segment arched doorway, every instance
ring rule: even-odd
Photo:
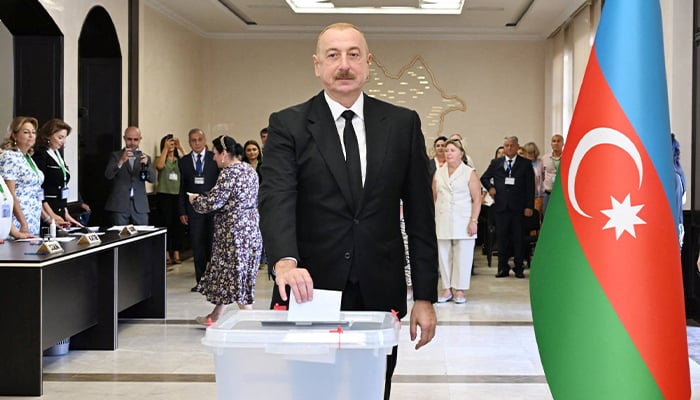
[[[109,189],[109,183],[103,176],[110,152],[121,147],[122,57],[118,38],[113,22],[104,7],[96,6],[90,10],[83,25],[79,39],[78,84],[78,123],[79,127],[78,148],[79,190],[85,202],[91,206],[92,212],[89,224],[104,226],[109,223],[104,211],[104,206]]]

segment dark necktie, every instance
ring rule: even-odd
[[[359,203],[362,193],[362,177],[358,142],[355,131],[352,124],[352,120],[355,114],[352,110],[347,110],[342,113],[342,116],[345,120],[345,124],[343,134],[343,138],[346,154],[346,163],[355,210],[359,207]]]
[[[511,176],[512,168],[512,159],[509,159],[507,160],[508,164],[506,170],[508,176]]]
[[[197,155],[196,166],[196,173],[198,176],[203,174],[202,173],[203,164],[202,161],[202,155],[200,154]]]

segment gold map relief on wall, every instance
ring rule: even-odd
[[[369,81],[365,87],[366,93],[371,96],[391,103],[413,109],[419,114],[422,122],[422,129],[427,141],[431,144],[434,138],[442,135],[445,117],[451,112],[456,111],[466,112],[465,101],[455,95],[449,95],[438,85],[434,75],[422,57],[418,54],[411,62],[402,67],[397,74],[391,74],[376,56],[373,56],[373,62],[370,68]]]

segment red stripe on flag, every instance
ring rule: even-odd
[[[688,359],[685,335],[684,303],[680,267],[680,255],[672,213],[656,170],[640,139],[613,95],[603,76],[593,49],[568,136],[561,167],[562,185],[572,223],[588,261],[600,284],[647,365],[665,398],[674,399],[683,396],[689,380],[687,365]],[[664,136],[668,132],[657,132]],[[665,136],[660,140],[671,140]]]

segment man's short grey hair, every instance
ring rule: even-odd
[[[517,143],[518,141],[518,137],[516,136],[505,136],[504,139],[506,141],[513,141]]]

